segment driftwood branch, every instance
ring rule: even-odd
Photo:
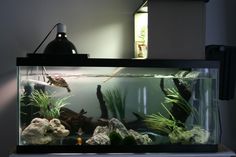
[[[105,119],[102,119],[94,120],[94,122],[92,117],[87,117],[86,115],[87,113],[88,112],[83,109],[81,109],[79,113],[76,112],[72,110],[65,107],[62,107],[60,112],[60,116],[59,119],[60,119],[62,124],[68,129],[70,130],[71,134],[76,134],[80,128],[83,132],[87,134],[92,134],[96,126],[103,126],[107,124],[107,120],[106,122]]]
[[[101,85],[98,85],[97,88],[97,92],[96,92],[99,103],[100,104],[101,114],[100,118],[107,119],[108,119],[108,112],[105,102],[103,98],[103,95],[101,91]]]
[[[189,101],[190,97],[191,99],[191,94],[192,94],[190,90],[180,81],[178,80],[180,79],[174,78],[173,77],[173,81],[179,92],[182,97],[187,101]]]
[[[83,131],[84,132],[89,133],[93,131],[94,127],[94,125],[92,121],[92,117],[88,117],[84,115],[87,113],[84,109],[81,109],[79,113],[73,111],[67,108],[63,107],[61,109],[60,118],[59,118],[64,126],[65,125],[66,128],[69,129],[72,134],[77,132],[80,127]]]

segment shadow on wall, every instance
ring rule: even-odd
[[[222,143],[231,149],[235,151],[236,151],[236,137],[235,133],[236,131],[236,127],[235,123],[236,119],[235,113],[236,109],[236,93],[234,96],[234,99],[227,101],[221,101],[219,102],[221,114],[222,130]],[[236,91],[236,86],[235,89]]]
[[[226,26],[226,36],[227,44],[229,45],[236,46],[236,22],[235,18],[236,14],[236,1],[234,0],[226,0],[224,1],[226,9],[225,10]]]
[[[0,84],[0,112],[6,107],[8,106],[6,105],[10,103],[8,102],[10,102],[16,97],[17,93],[17,84],[16,77],[11,75],[6,75],[4,74],[5,77],[7,77],[7,80],[0,80],[1,81]]]
[[[220,0],[212,1],[214,0],[207,2],[206,9],[206,45],[221,45],[232,46],[236,46],[236,22],[235,18],[236,12],[235,5],[236,7],[236,1],[234,0]]]
[[[222,143],[231,149],[235,151],[236,151],[236,133],[235,135],[236,129],[236,124],[235,126],[236,116],[235,112],[236,110],[236,93],[235,91],[234,93],[234,98],[228,101],[220,101],[219,104],[220,109],[221,113],[222,131]],[[236,79],[236,70],[234,70],[234,76]],[[236,92],[236,84],[236,82],[234,88]]]

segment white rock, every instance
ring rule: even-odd
[[[47,144],[53,141],[55,138],[60,137],[64,137],[69,135],[69,130],[66,130],[64,126],[61,123],[59,119],[52,119],[50,122],[46,119],[38,118],[34,118],[31,122],[22,132],[21,136],[23,143],[28,144],[38,145],[43,144]]]

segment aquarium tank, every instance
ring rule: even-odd
[[[37,54],[25,57],[17,58],[18,102],[18,125],[19,129],[17,153],[81,152],[102,153],[123,152],[184,152],[188,151],[198,152],[217,151],[217,144],[219,143],[220,131],[218,108],[218,72],[219,64],[215,61],[193,60],[162,60],[112,59],[96,59],[88,58],[83,55],[60,55],[56,56],[41,54]]]

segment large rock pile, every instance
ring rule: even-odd
[[[53,119],[49,121],[46,119],[38,118],[34,118],[28,126],[22,131],[21,138],[24,144],[47,144],[51,142],[55,139],[59,137],[64,137],[69,135],[69,130],[66,130],[64,126],[61,123],[59,119]]]
[[[108,126],[97,126],[95,130],[94,131],[93,136],[86,141],[87,144],[92,145],[107,145],[111,144],[111,142],[109,136],[110,133],[115,132],[119,134],[122,138],[123,139],[128,136],[132,136],[136,141],[137,144],[141,145],[150,144],[152,141],[148,136],[147,134],[141,134],[131,129],[129,130],[117,119],[116,118],[113,118],[108,122]]]

